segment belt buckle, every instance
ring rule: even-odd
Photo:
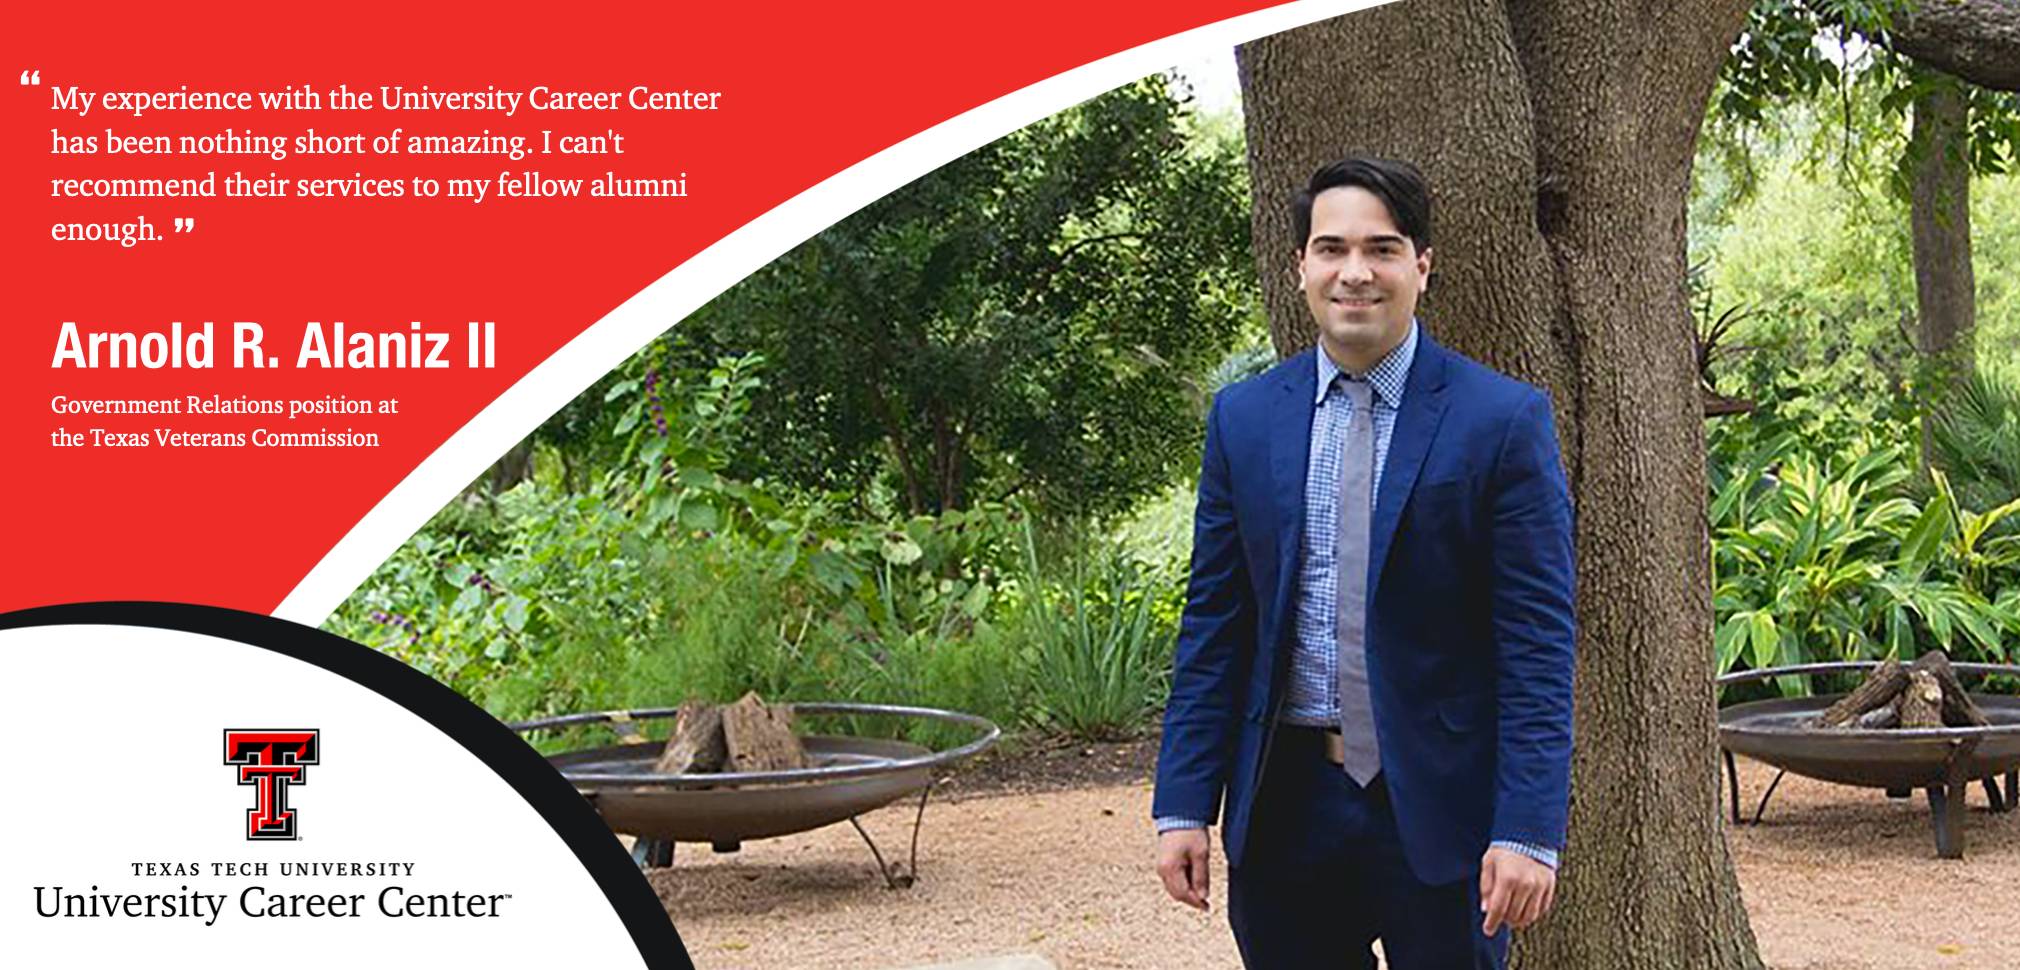
[[[1345,741],[1342,733],[1335,731],[1328,730],[1321,733],[1324,740],[1324,753],[1327,760],[1335,765],[1343,765],[1345,756]]]

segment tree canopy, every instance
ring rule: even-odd
[[[1198,379],[1220,359],[1253,309],[1247,261],[1247,189],[1238,140],[1198,132],[1184,98],[1162,77],[1121,88],[993,142],[864,208],[732,288],[669,335],[674,357],[695,363],[751,351],[768,361],[731,470],[746,476],[769,475],[813,488],[858,491],[880,482],[909,511],[938,511],[1020,493],[1058,510],[1107,512],[1184,472],[1197,427]]]

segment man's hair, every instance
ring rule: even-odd
[[[1318,195],[1332,188],[1357,187],[1366,190],[1382,201],[1398,230],[1412,241],[1419,254],[1430,247],[1431,239],[1431,199],[1422,173],[1409,162],[1354,156],[1335,161],[1319,168],[1292,201],[1291,210],[1294,251],[1302,251],[1309,240],[1313,204]]]

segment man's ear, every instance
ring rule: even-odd
[[[1424,281],[1422,289],[1428,289],[1432,276],[1432,262],[1433,248],[1426,247],[1419,252],[1417,259],[1417,268]]]

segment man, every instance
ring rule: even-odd
[[[1318,347],[1219,394],[1208,419],[1189,586],[1157,772],[1158,871],[1173,898],[1204,910],[1210,869],[1207,824],[1219,816],[1229,865],[1229,921],[1249,968],[1375,967],[1369,944],[1378,937],[1391,967],[1412,970],[1504,966],[1510,927],[1525,928],[1550,910],[1567,823],[1574,636],[1572,518],[1548,396],[1435,344],[1413,315],[1431,271],[1429,191],[1412,165],[1353,157],[1321,168],[1293,203],[1296,267],[1318,334]]]

